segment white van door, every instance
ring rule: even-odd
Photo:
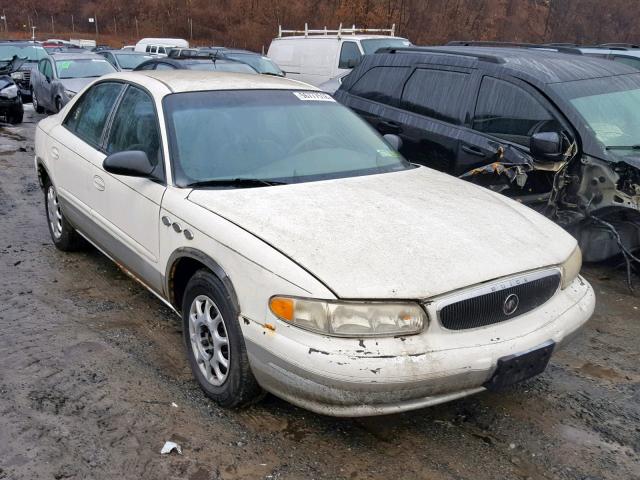
[[[337,67],[332,78],[343,73],[351,70],[360,63],[363,55],[359,42],[352,40],[343,40],[341,44],[340,54],[338,58]]]

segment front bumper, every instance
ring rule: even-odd
[[[483,391],[483,385],[493,374],[499,358],[530,350],[550,340],[559,346],[568,341],[592,315],[595,305],[595,297],[592,287],[580,276],[566,290],[560,291],[546,303],[533,311],[503,323],[466,331],[446,331],[434,319],[436,314],[427,308],[431,322],[422,334],[401,338],[367,339],[363,340],[328,337],[306,332],[271,318],[267,321],[276,327],[273,331],[256,322],[241,322],[252,370],[259,384],[266,390],[296,405],[315,412],[335,416],[366,416],[396,413],[438,404]]]

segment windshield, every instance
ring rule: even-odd
[[[211,180],[247,178],[268,182],[293,183],[387,172],[407,169],[412,167],[359,117],[324,93],[264,90],[190,92],[168,95],[164,100],[175,180],[178,187]]]
[[[15,54],[16,55],[21,58],[26,58],[30,61],[37,61],[47,56],[46,51],[42,47],[30,45],[8,45],[0,45],[0,60],[11,60]]]
[[[233,53],[226,53],[225,57],[248,64],[252,67],[259,73],[266,74],[270,74],[278,76],[284,76],[283,72],[270,58],[255,54]]]
[[[231,62],[222,62],[218,61],[214,63],[213,61],[202,62],[190,64],[187,65],[189,69],[195,70],[214,71],[257,74],[257,73],[253,68],[243,63]]]
[[[611,147],[632,146],[640,144],[640,74],[630,74],[560,83],[552,85],[553,89],[564,98],[569,101],[586,122],[587,126],[594,134],[604,147]]]
[[[371,54],[375,53],[378,49],[383,48],[392,48],[407,47],[411,45],[411,44],[408,40],[400,38],[380,38],[378,39],[367,39],[361,40],[361,44],[365,54]]]
[[[133,69],[135,68],[144,61],[154,58],[148,55],[124,54],[115,54],[118,63],[122,69]]]
[[[108,62],[102,59],[76,59],[72,60],[57,60],[56,63],[59,79],[98,77],[106,74],[116,72],[115,68]]]

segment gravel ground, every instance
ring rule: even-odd
[[[306,412],[269,395],[255,406],[239,411],[225,411],[206,399],[190,376],[183,351],[179,318],[94,249],[68,255],[55,250],[46,227],[43,199],[33,168],[33,134],[39,116],[28,110],[23,126],[0,125],[0,390],[0,479],[140,479],[183,478],[192,480],[258,478],[283,479],[570,479],[640,479],[640,296],[627,291],[622,272],[611,267],[586,267],[585,274],[595,287],[599,302],[593,319],[571,345],[556,355],[544,375],[499,394],[485,393],[447,404],[404,414],[367,419],[335,419]],[[160,449],[167,439],[181,444],[184,455],[160,456]]]

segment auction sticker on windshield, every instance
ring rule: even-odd
[[[306,101],[320,101],[335,102],[335,100],[328,94],[321,92],[293,92],[293,94],[301,100]]]

